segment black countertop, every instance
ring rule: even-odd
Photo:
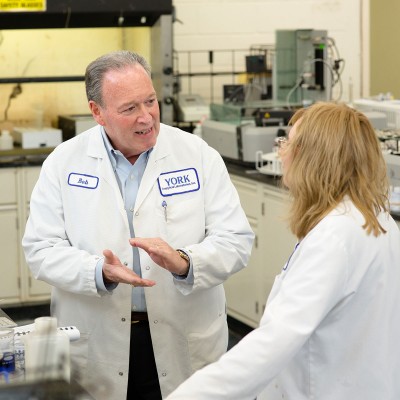
[[[263,174],[254,168],[250,166],[245,166],[238,163],[233,162],[225,160],[226,165],[229,173],[236,175],[256,181],[262,183],[268,184],[277,187],[281,187],[281,182],[280,177],[276,177]],[[391,212],[393,219],[400,222],[400,213]]]
[[[6,168],[32,166],[40,166],[46,158],[55,148],[49,148],[23,149],[19,147],[16,147],[10,150],[0,150],[0,168]]]

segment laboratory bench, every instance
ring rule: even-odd
[[[266,300],[275,278],[291,253],[296,242],[296,238],[289,230],[285,220],[289,199],[287,191],[283,188],[279,177],[262,174],[251,165],[243,165],[229,160],[225,160],[231,178],[238,192],[244,210],[256,236],[248,267],[229,278],[225,285],[229,315],[250,327],[257,327],[263,312]],[[33,278],[25,262],[21,242],[29,212],[29,204],[31,193],[39,175],[42,162],[53,149],[49,148],[35,149],[16,149],[0,151],[0,185],[4,190],[0,190],[0,249],[3,259],[3,268],[7,268],[7,273],[3,273],[0,288],[2,306],[23,306],[43,303],[49,301],[51,289],[49,285]],[[392,214],[397,221],[400,227],[400,214]]]

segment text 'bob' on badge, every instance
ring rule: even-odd
[[[98,185],[99,179],[98,177],[85,174],[74,173],[70,173],[68,177],[68,184],[71,186],[79,187],[89,189],[96,189]]]

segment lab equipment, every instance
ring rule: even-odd
[[[95,126],[97,123],[91,114],[77,114],[73,115],[60,115],[58,118],[58,128],[62,130],[62,140],[65,141]]]
[[[26,337],[35,330],[35,324],[34,323],[21,326],[15,326],[14,329],[15,358],[16,362],[16,368],[23,370],[25,369],[25,347],[24,338]],[[70,341],[70,342],[78,340],[80,337],[80,333],[78,329],[74,326],[67,326],[65,327],[58,327],[57,330],[67,335]]]
[[[14,141],[18,144],[24,149],[30,149],[48,147],[55,147],[62,142],[62,132],[60,129],[49,127],[38,128],[32,127],[14,127],[12,134]]]
[[[358,110],[364,112],[379,112],[384,113],[387,117],[387,129],[400,129],[400,100],[384,100],[366,99],[362,98],[353,101],[353,106]]]
[[[390,182],[391,185],[396,186],[400,186],[400,156],[395,154],[387,154],[383,153],[384,157],[386,161],[388,175]]]
[[[13,148],[13,139],[8,130],[3,130],[0,137],[0,150],[9,150]]]
[[[280,157],[276,151],[264,154],[260,151],[256,151],[256,168],[260,173],[273,176],[282,176],[282,163]]]
[[[240,161],[244,163],[250,163],[253,167],[256,160],[256,151],[268,152],[272,151],[274,145],[274,141],[278,134],[279,126],[257,127],[255,123],[250,121],[244,124],[240,125],[221,121],[205,120],[202,125],[202,137],[209,145],[217,150],[223,157],[236,161]]]
[[[0,373],[7,374],[15,371],[15,366],[14,345],[14,333],[12,328],[0,328]]]
[[[177,102],[178,102],[178,117],[180,121],[189,122],[196,122],[209,117],[209,107],[201,96],[197,94],[179,94]]]
[[[394,186],[396,187],[391,187],[390,200],[390,210],[393,212],[400,213],[400,186]]]
[[[273,98],[276,100],[285,101],[289,103],[324,101],[330,101],[332,96],[332,88],[334,71],[328,56],[328,34],[326,30],[301,29],[299,30],[277,30],[275,34],[275,57],[273,71]]]
[[[57,319],[53,317],[41,317],[35,319],[34,330],[26,336],[24,340],[25,350],[25,377],[27,381],[50,380],[62,379],[68,382],[70,381],[70,343],[69,338],[66,333],[57,329]]]
[[[211,118],[203,121],[202,126],[202,137],[210,146],[214,148],[225,158],[235,162],[250,166],[253,168],[256,161],[256,152],[268,153],[273,151],[276,136],[285,135],[286,130],[286,126],[293,112],[280,108],[278,103],[266,100],[264,101],[252,102],[244,103],[240,105],[226,104],[211,104],[210,108],[211,112]]]

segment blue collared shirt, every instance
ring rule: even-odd
[[[135,163],[132,165],[119,150],[115,150],[112,146],[103,128],[102,129],[102,134],[105,146],[115,174],[123,199],[129,225],[130,233],[130,237],[135,237],[133,222],[133,215],[134,207],[141,180],[143,176],[151,149],[141,154]],[[132,292],[132,310],[137,311],[146,311],[146,305],[144,292],[144,288],[140,287],[136,287]],[[118,284],[105,285],[102,276],[102,268],[104,260],[103,258],[96,267],[96,282],[97,288],[101,291],[106,291],[113,290]],[[138,248],[132,246],[133,256],[133,269],[135,273],[141,276],[140,258]]]

